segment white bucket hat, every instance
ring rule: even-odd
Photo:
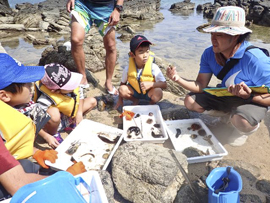
[[[227,6],[225,7],[220,7],[216,12],[212,20],[211,25],[203,29],[203,31],[212,33],[213,32],[218,32],[225,33],[229,35],[240,35],[251,32],[253,31],[245,27],[245,12],[242,8],[234,6]]]

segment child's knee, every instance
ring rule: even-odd
[[[58,108],[56,107],[50,107],[47,111],[47,112],[51,117],[51,121],[54,122],[60,122],[61,118],[61,114]]]

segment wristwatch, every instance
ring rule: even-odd
[[[123,6],[121,5],[116,5],[115,8],[121,13],[123,10]]]
[[[253,99],[253,98],[255,95],[254,94],[250,94],[250,97],[246,99],[245,100],[246,103],[251,103]]]

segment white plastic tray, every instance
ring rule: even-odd
[[[188,163],[197,163],[202,162],[219,160],[223,158],[224,155],[225,157],[228,153],[221,143],[219,142],[209,129],[203,122],[201,119],[181,119],[183,120],[179,120],[165,121],[168,134],[175,149],[177,151],[183,152],[183,150],[189,147],[192,147],[197,149],[205,153],[205,154],[209,153],[209,155],[204,155],[192,157],[187,158]],[[195,130],[190,129],[191,125],[193,124],[195,123],[199,124],[202,128],[200,129],[204,129],[206,133],[206,135],[212,135],[211,140],[213,144],[212,146],[208,141],[207,141],[203,139],[204,137],[198,134],[198,130],[193,131]],[[176,139],[176,129],[180,129],[181,130],[181,134]],[[190,136],[193,134],[197,134],[197,138],[193,139]]]
[[[85,166],[87,171],[92,170],[97,170],[101,169],[105,171],[111,160],[113,155],[121,142],[123,138],[123,130],[109,126],[90,120],[84,119],[67,137],[56,149],[58,153],[58,158],[55,163],[50,163],[52,162],[46,160],[45,163],[55,169],[60,170],[65,170],[74,163],[71,160],[72,156],[77,162],[82,161]],[[108,143],[101,140],[98,136],[100,133],[108,134],[112,136],[118,136],[118,141],[115,143]],[[78,139],[81,144],[73,155],[67,155],[66,151],[74,141],[77,141]]]
[[[135,106],[124,106],[122,111],[126,110],[131,111],[135,113],[135,115],[132,120],[127,120],[124,116],[123,119],[123,129],[124,139],[126,142],[133,141],[140,141],[156,143],[164,143],[168,138],[168,136],[166,132],[165,124],[162,117],[159,106],[157,105],[139,105]],[[140,134],[136,137],[133,133],[131,137],[127,134],[128,129],[132,126],[136,126],[139,127],[142,133],[142,135]],[[158,131],[159,131],[161,136],[155,137],[153,137],[151,133],[153,128]],[[147,119],[152,119],[152,123],[147,123]],[[158,128],[153,126],[155,125],[153,124],[157,124],[161,125]],[[141,115],[138,117],[136,117],[136,113],[137,114]],[[149,115],[150,111],[154,115]]]

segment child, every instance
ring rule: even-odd
[[[62,65],[53,63],[45,66],[45,74],[43,78],[39,81],[35,83],[35,92],[34,101],[40,104],[42,108],[46,110],[51,117],[51,122],[55,124],[54,127],[59,125],[58,129],[54,128],[46,129],[48,131],[53,135],[57,132],[61,131],[71,126],[79,124],[82,120],[84,115],[96,106],[97,102],[95,98],[84,98],[83,90],[80,86],[82,75],[78,73],[72,72]]]
[[[31,82],[37,81],[43,77],[45,72],[43,66],[30,67],[24,66],[5,53],[0,53],[0,98],[1,102],[0,131],[1,139],[4,141],[7,148],[16,159],[24,159],[29,157],[33,155],[33,148],[35,136],[35,126],[31,120],[10,107],[15,107],[24,104],[28,104],[31,98]],[[46,168],[49,168],[45,165],[44,161],[50,159],[53,163],[57,157],[57,152],[53,150],[45,150],[45,151],[37,150],[34,155],[40,165]],[[44,159],[41,160],[41,155]],[[42,152],[46,152],[46,156],[44,153]],[[16,121],[13,119],[18,119]]]
[[[141,35],[137,35],[131,39],[130,44],[129,62],[129,66],[124,69],[119,90],[119,98],[115,108],[116,110],[119,106],[123,106],[123,99],[127,99],[132,101],[133,105],[137,105],[140,99],[148,100],[150,104],[154,104],[161,100],[163,96],[162,88],[164,90],[167,86],[166,80],[158,66],[154,62],[154,53],[150,52],[150,46],[151,42]]]
[[[7,149],[16,160],[23,160],[33,155],[33,158],[44,168],[50,168],[45,164],[45,160],[48,160],[54,164],[57,157],[57,152],[54,150],[39,150],[33,147],[35,137],[36,129],[33,121],[17,111],[14,107],[20,106],[23,104],[28,104],[32,97],[31,90],[31,83],[41,79],[44,75],[45,71],[43,66],[25,66],[16,61],[6,53],[0,53],[0,129],[0,139],[4,142]],[[67,171],[75,175],[86,171],[82,162],[78,162],[69,167]],[[36,172],[34,169],[35,165],[32,166],[32,170],[28,163],[27,165],[28,170]]]

